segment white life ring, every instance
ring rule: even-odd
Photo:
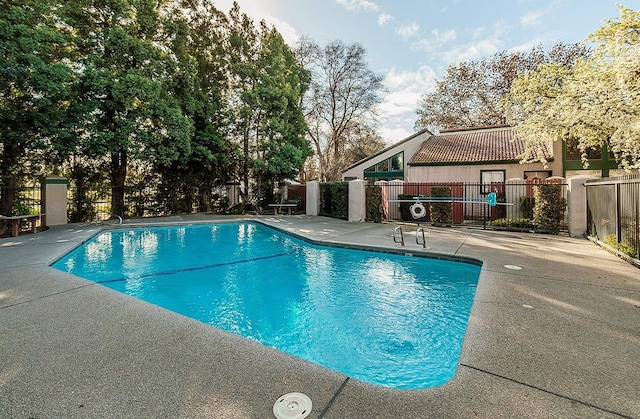
[[[414,219],[418,219],[424,217],[426,213],[426,209],[422,203],[421,202],[417,202],[413,204],[409,207],[409,209],[411,214]]]

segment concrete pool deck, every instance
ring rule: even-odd
[[[585,239],[458,228],[426,228],[427,252],[450,257],[466,257],[482,260],[483,266],[456,375],[447,385],[425,390],[395,390],[372,386],[152,305],[94,283],[50,268],[49,264],[101,230],[97,225],[71,225],[53,227],[40,233],[0,239],[0,418],[17,418],[273,418],[272,407],[278,397],[289,392],[303,392],[311,398],[314,406],[309,418],[410,418],[527,417],[599,418],[640,417],[640,271]],[[321,217],[293,216],[262,216],[250,218],[311,239],[357,246],[373,246],[398,249],[392,238],[393,224],[352,223]],[[231,219],[201,215],[137,221],[135,223],[191,223]],[[416,254],[424,251],[415,242],[415,228],[406,226],[403,252]]]

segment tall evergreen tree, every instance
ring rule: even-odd
[[[225,15],[206,0],[186,0],[177,4],[177,8],[166,14],[171,17],[167,22],[167,46],[176,58],[168,80],[167,89],[180,104],[184,115],[193,121],[194,129],[189,153],[168,165],[162,165],[156,168],[162,175],[163,190],[171,194],[180,193],[184,198],[182,204],[175,209],[190,212],[195,199],[201,210],[208,210],[211,203],[211,192],[214,187],[225,183],[229,177],[231,159],[230,154],[230,145],[224,137],[224,127],[227,121],[226,110],[223,98],[228,82],[228,60],[225,48],[227,40],[228,21]],[[178,202],[176,195],[169,201]]]
[[[142,158],[154,165],[169,164],[189,150],[192,127],[191,121],[183,115],[179,104],[168,93],[165,87],[172,58],[159,44],[163,24],[159,10],[162,5],[152,0],[108,0],[97,4],[90,0],[70,0],[64,4],[65,17],[75,30],[78,49],[84,56],[79,64],[82,71],[82,101],[87,105],[86,122],[86,148],[96,155],[106,155],[109,163],[109,176],[112,188],[111,211],[117,214],[126,214],[124,198],[128,164],[131,158]]]
[[[45,161],[51,144],[61,140],[66,134],[63,128],[67,117],[66,110],[71,99],[69,88],[75,76],[68,63],[69,40],[68,33],[57,17],[55,11],[55,4],[47,0],[5,0],[0,5],[0,99],[0,186],[5,186],[0,203],[0,214],[9,215],[13,210],[16,188],[28,170],[33,169],[37,161]]]

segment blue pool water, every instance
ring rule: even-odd
[[[445,384],[455,373],[480,270],[475,264],[314,245],[256,223],[235,223],[136,229],[116,229],[103,232],[55,263],[53,267],[102,284],[108,287],[326,367],[369,383],[400,389],[421,389]]]

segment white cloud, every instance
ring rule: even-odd
[[[270,13],[267,10],[266,4],[259,2],[242,2],[240,5],[240,11],[250,17],[256,26],[263,19],[267,24],[272,25],[278,30],[287,44],[289,45],[293,45],[298,42],[300,36],[292,25],[274,16]],[[216,0],[216,8],[217,8],[227,14],[233,5],[233,0]]]
[[[367,0],[334,0],[339,4],[343,6],[348,10],[363,10],[375,12],[379,11],[380,7],[376,4]]]
[[[300,36],[292,25],[273,16],[268,15],[263,18],[267,23],[274,26],[282,36],[284,40],[288,45],[293,46],[300,40]]]
[[[457,39],[457,33],[454,29],[450,29],[441,34],[438,33],[439,38],[442,43],[453,41]]]
[[[391,15],[386,13],[380,13],[378,17],[378,22],[379,26],[383,27],[389,22],[395,18]]]
[[[548,14],[548,11],[540,10],[535,11],[531,11],[526,14],[520,18],[520,24],[524,27],[532,27],[539,26],[542,22],[543,18]]]
[[[380,133],[389,144],[402,140],[414,133],[414,125],[417,119],[416,111],[422,94],[432,92],[435,87],[436,75],[433,69],[427,66],[423,66],[414,71],[399,71],[394,67],[386,74],[384,84],[388,92],[379,107],[381,128]]]
[[[422,38],[416,41],[412,45],[412,50],[423,50],[429,52],[433,52],[436,48],[440,47],[445,44],[457,40],[457,32],[452,29],[441,32],[436,29],[431,31],[431,36],[429,39],[425,38]]]
[[[409,38],[417,36],[419,32],[419,26],[417,23],[413,22],[411,24],[407,25],[401,25],[396,29],[396,33],[406,40]]]
[[[448,65],[473,60],[492,55],[503,49],[503,42],[495,38],[490,38],[478,42],[474,42],[460,45],[441,54],[442,60]]]

